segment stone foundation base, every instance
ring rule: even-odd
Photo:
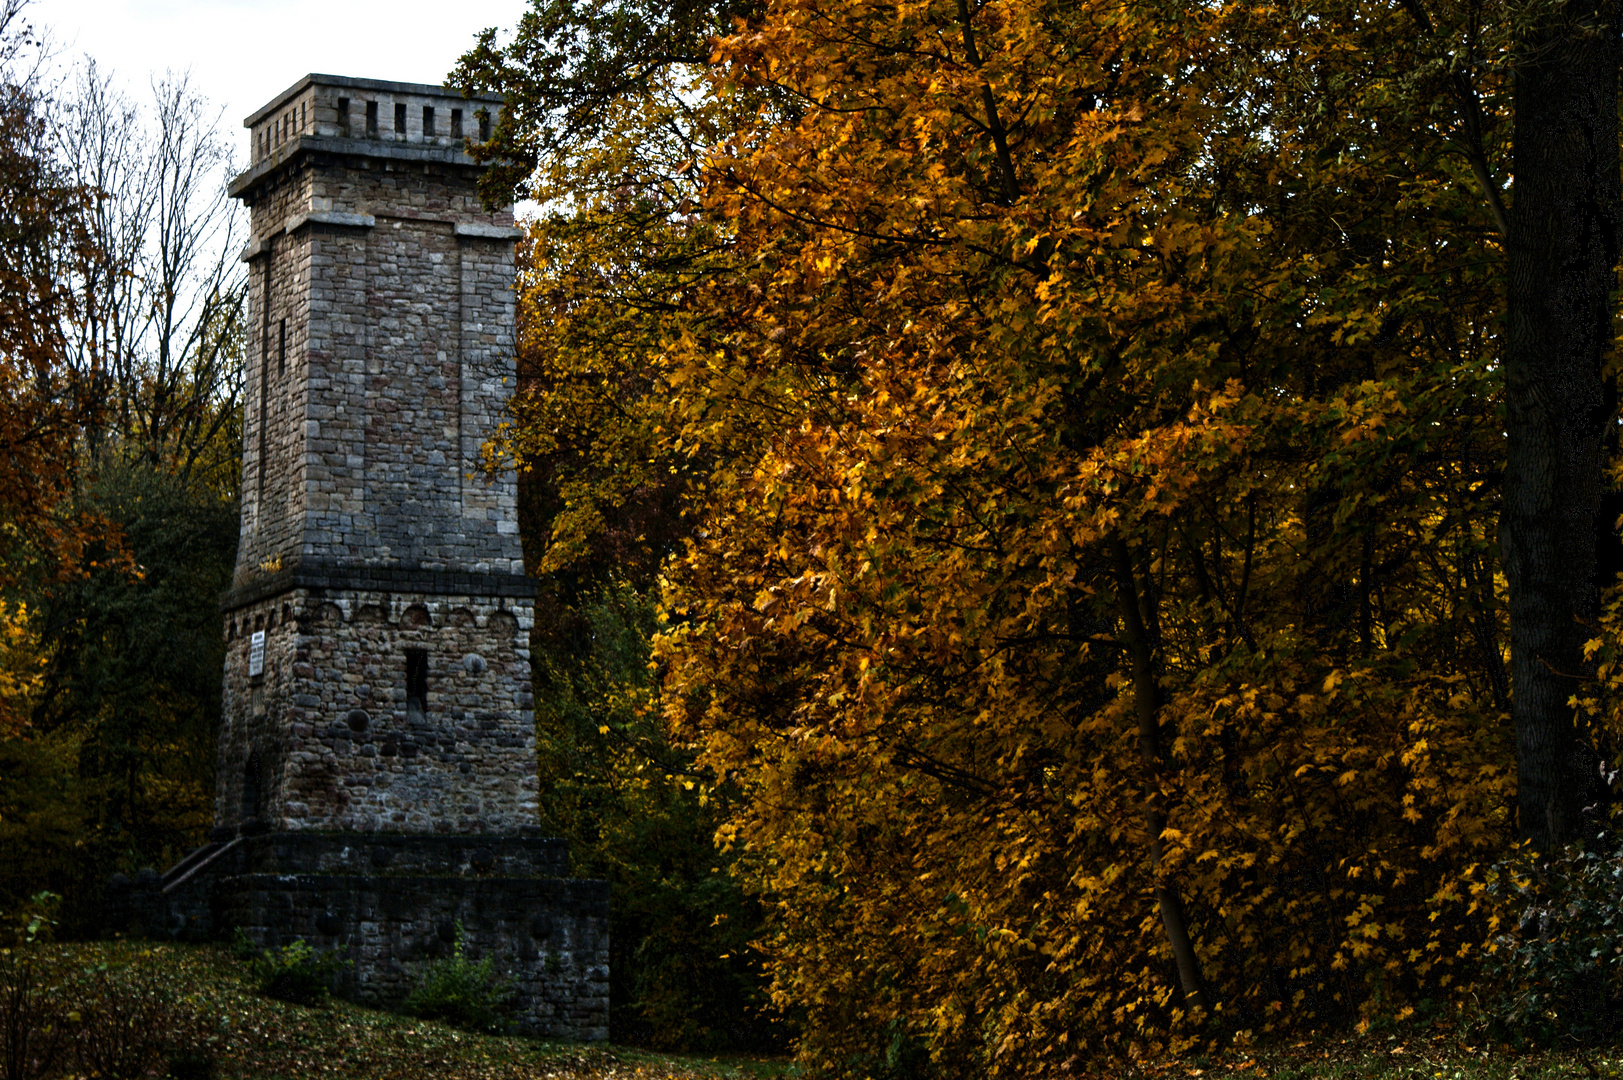
[[[609,949],[607,882],[539,876],[563,869],[563,842],[539,837],[444,836],[279,833],[221,841],[198,850],[163,876],[145,870],[134,882],[117,875],[108,889],[110,927],[145,936],[192,940],[225,937],[240,927],[257,946],[276,947],[301,939],[351,960],[338,988],[346,998],[377,1007],[396,1008],[410,992],[425,962],[451,954],[460,927],[465,955],[474,960],[492,957],[495,972],[514,983],[513,1018],[518,1032],[553,1038],[600,1041],[607,1038]]]

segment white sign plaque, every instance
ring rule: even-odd
[[[266,631],[256,631],[251,635],[248,673],[250,677],[262,675],[264,670],[264,660]]]

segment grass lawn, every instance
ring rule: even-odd
[[[583,1045],[474,1034],[337,1000],[321,1007],[303,1007],[266,998],[255,991],[245,966],[220,945],[190,946],[115,942],[41,946],[61,961],[80,966],[140,964],[158,967],[177,997],[189,999],[229,1029],[229,1047],[217,1063],[216,1080],[313,1080],[332,1077],[359,1080],[413,1080],[420,1077],[455,1077],[470,1080],[614,1080],[633,1077],[750,1080],[796,1076],[798,1070],[787,1061],[669,1055],[613,1045]],[[1222,1080],[1536,1080],[1540,1078],[1623,1078],[1623,1047],[1515,1051],[1438,1027],[1415,1023],[1362,1034],[1292,1038],[1206,1057],[1095,1069],[1085,1079]]]
[[[369,1009],[336,999],[321,1007],[301,1007],[258,995],[243,965],[223,947],[114,942],[49,945],[39,947],[59,960],[82,966],[139,964],[160,966],[176,996],[190,1001],[227,1024],[230,1044],[216,1066],[217,1079],[289,1080],[453,1077],[471,1080],[518,1080],[594,1078],[766,1078],[782,1076],[793,1070],[787,1061],[674,1056],[610,1045],[554,1043],[531,1039],[470,1034],[441,1024]]]

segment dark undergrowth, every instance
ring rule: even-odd
[[[359,1080],[413,1080],[420,1077],[455,1077],[473,1080],[613,1080],[630,1077],[752,1080],[805,1075],[783,1059],[681,1056],[612,1045],[583,1045],[471,1033],[448,1025],[365,1008],[335,998],[315,1007],[280,1001],[259,992],[250,969],[225,947],[109,942],[31,946],[42,968],[86,972],[135,968],[166,987],[170,998],[214,1032],[210,1062],[188,1062],[185,1075],[228,1080],[313,1080],[332,1077]],[[1623,1046],[1515,1048],[1466,1029],[1414,1021],[1358,1033],[1286,1037],[1213,1055],[1155,1062],[1125,1062],[1078,1076],[1078,1080],[1143,1077],[1164,1080],[1516,1080],[1623,1077]]]
[[[475,1034],[442,1023],[373,1010],[334,998],[313,1007],[280,1001],[259,992],[249,966],[234,958],[227,947],[111,942],[27,946],[41,971],[78,972],[137,969],[166,988],[170,999],[201,1019],[212,1034],[207,1062],[185,1061],[183,1073],[223,1080],[333,1080],[413,1080],[420,1077],[454,1077],[469,1080],[574,1080],[640,1077],[721,1078],[779,1077],[794,1071],[786,1061],[745,1058],[682,1057],[611,1045],[555,1043],[525,1038]],[[74,1071],[51,1070],[53,1075],[74,1075]]]

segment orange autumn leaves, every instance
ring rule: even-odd
[[[1468,219],[1461,190],[1404,164],[1412,145],[1347,138],[1391,102],[1386,83],[1332,46],[1334,11],[1289,56],[1267,50],[1281,14],[1219,6],[1024,1],[826,4],[781,0],[716,42],[704,90],[727,120],[701,171],[702,225],[670,219],[663,252],[689,251],[686,276],[649,257],[636,281],[666,288],[656,314],[604,310],[626,332],[573,353],[560,331],[532,324],[596,451],[635,449],[636,458],[598,463],[599,494],[615,470],[681,473],[688,541],[663,566],[668,629],[656,646],[667,720],[737,807],[717,834],[774,913],[765,948],[778,1003],[804,1016],[807,1059],[856,1076],[924,1056],[946,1075],[1059,1071],[1097,1054],[1148,1053],[1219,1030],[1301,1025],[1451,992],[1482,936],[1461,873],[1505,843],[1512,756],[1501,704],[1504,615],[1492,558],[1493,462],[1501,458],[1488,336],[1497,301],[1480,232],[1437,225],[1439,208]],[[1193,1017],[1167,938],[1170,888],[1216,1011]],[[1297,84],[1332,75],[1342,113],[1302,110]],[[581,327],[552,275],[545,294],[571,334]],[[1152,701],[1155,752],[1146,755],[1134,702]],[[560,543],[574,543],[578,505],[558,514]],[[1122,595],[1133,595],[1143,632],[1129,630]]]

